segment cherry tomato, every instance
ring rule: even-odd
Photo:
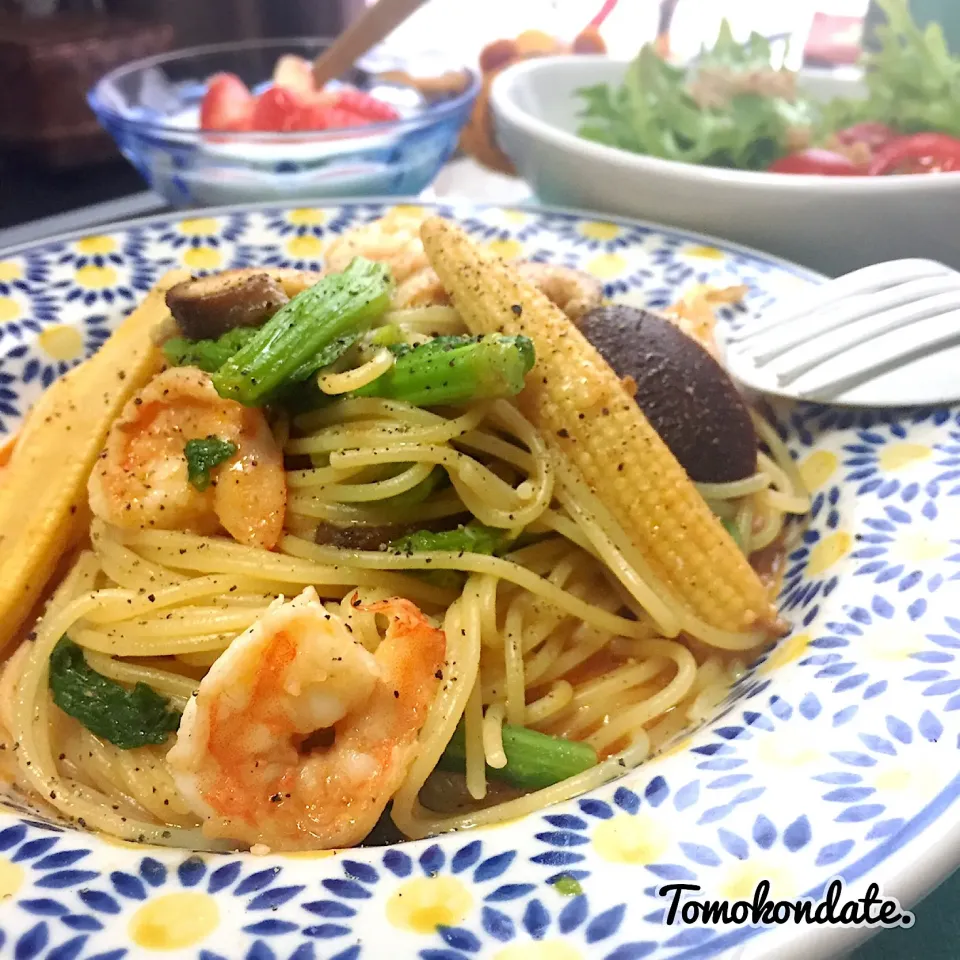
[[[869,175],[911,174],[960,171],[960,140],[940,133],[921,133],[913,135],[898,137],[890,141],[875,154],[868,170]]]
[[[217,73],[209,80],[200,108],[200,128],[204,130],[234,131],[251,129],[254,106],[254,97],[240,78],[230,73]]]
[[[820,148],[810,148],[790,154],[775,161],[769,168],[769,172],[789,174],[811,174],[829,176],[853,176],[862,175],[865,171],[844,155]]]
[[[862,122],[837,132],[835,136],[840,143],[846,146],[851,146],[861,143],[869,148],[872,153],[882,147],[897,136],[894,130],[885,124],[878,122]]]
[[[272,86],[259,95],[253,110],[252,129],[259,131],[283,132],[298,129],[299,115],[306,102],[304,98],[286,87]]]

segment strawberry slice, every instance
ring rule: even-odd
[[[364,126],[370,123],[368,119],[356,113],[342,109],[332,104],[328,95],[321,94],[302,107],[297,120],[296,129],[306,131],[310,130],[317,131],[350,127]]]
[[[335,91],[334,98],[334,105],[339,109],[362,116],[371,123],[391,121],[399,119],[400,115],[392,106],[362,91],[350,87]]]
[[[254,98],[242,80],[232,73],[216,73],[209,81],[200,108],[200,129],[205,130],[236,131],[251,129],[252,119],[254,111]]]
[[[304,97],[288,88],[281,86],[272,86],[259,95],[253,110],[252,129],[259,131],[281,132],[299,129],[298,125],[300,113],[308,102]]]
[[[311,96],[315,90],[312,67],[309,61],[302,57],[292,54],[285,54],[278,59],[273,72],[273,81],[275,86],[283,87],[303,96]]]

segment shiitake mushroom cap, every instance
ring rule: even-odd
[[[166,294],[166,303],[184,336],[194,340],[214,339],[237,327],[259,327],[289,300],[281,284],[268,273],[236,270],[186,280],[170,288]]]
[[[613,304],[591,310],[581,318],[577,326],[619,376],[636,382],[636,402],[694,482],[724,483],[742,479],[755,473],[757,462],[757,439],[746,401],[722,366],[698,343],[665,318],[653,312],[626,305]]]

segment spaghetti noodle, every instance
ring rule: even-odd
[[[124,748],[58,706],[51,691],[51,657],[64,636],[81,649],[87,667],[126,691],[144,684],[178,713],[189,708],[221,654],[268,617],[277,600],[312,587],[358,645],[373,655],[383,641],[384,619],[377,605],[397,595],[413,602],[445,637],[444,667],[412,757],[392,798],[392,821],[409,838],[513,818],[600,785],[654,753],[682,729],[707,717],[769,634],[753,628],[737,632],[713,626],[669,590],[603,499],[511,399],[489,398],[453,405],[425,406],[394,398],[350,395],[395,368],[397,353],[379,347],[364,363],[347,358],[320,374],[319,389],[331,397],[320,408],[274,423],[274,435],[284,447],[287,499],[283,533],[274,551],[203,530],[123,527],[97,518],[36,623],[5,667],[0,718],[16,758],[16,782],[33,797],[81,825],[123,838],[202,849],[222,849],[232,844],[203,830],[205,815],[166,760],[171,741]],[[789,516],[805,513],[808,504],[797,470],[776,432],[757,416],[756,431],[763,445],[755,474],[734,482],[699,485],[702,496],[754,558],[781,540]],[[548,785],[506,792],[493,782],[511,767],[507,738],[519,729],[582,745],[598,762]],[[397,330],[407,347],[467,332],[455,308],[440,306],[386,312],[376,323]],[[465,519],[493,530],[491,549],[398,546],[410,529],[462,531]],[[457,775],[437,771],[456,736],[463,739],[463,760]]]

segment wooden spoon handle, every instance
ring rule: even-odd
[[[342,33],[329,48],[317,56],[313,65],[314,82],[317,88],[321,88],[330,80],[339,76],[349,69],[360,57],[383,39],[417,10],[426,0],[380,0],[369,8]]]

